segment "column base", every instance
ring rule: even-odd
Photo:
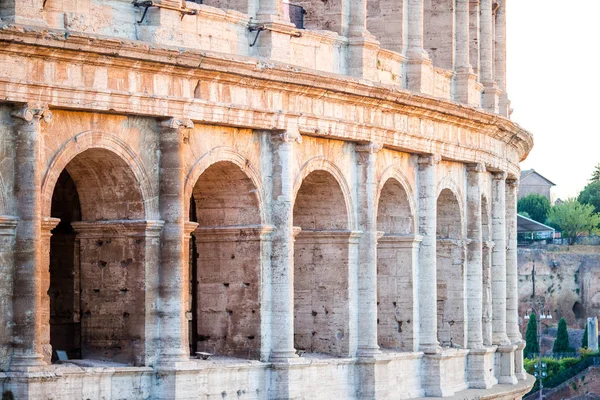
[[[518,380],[515,374],[515,352],[517,348],[517,345],[499,345],[495,357],[495,374],[499,384],[517,384]]]
[[[255,26],[259,29],[263,28],[264,30],[260,32],[254,31],[253,34],[258,34],[257,41],[253,48],[255,49],[253,56],[274,61],[285,62],[290,62],[291,55],[290,48],[291,36],[298,36],[296,26],[292,23],[276,20],[258,22]]]
[[[515,353],[515,375],[519,381],[526,380],[528,375],[524,368],[524,357],[523,351],[526,345],[526,341],[522,340],[512,343],[517,346]]]
[[[40,354],[36,353],[30,353],[15,351],[11,362],[9,367],[11,371],[28,371],[32,368],[34,369],[48,365],[44,360],[44,356]]]
[[[422,384],[427,397],[443,397],[452,396],[457,392],[464,390],[468,388],[468,384],[466,375],[468,350],[450,349],[442,349],[442,351],[436,354],[425,354],[423,358]]]
[[[484,389],[488,389],[498,383],[494,373],[496,346],[489,346],[470,350],[467,360],[467,371],[469,386],[471,388]]]
[[[284,363],[291,359],[295,359],[299,358],[298,354],[297,354],[295,349],[291,349],[293,350],[281,351],[273,351],[270,357],[270,361],[274,363]]]
[[[455,101],[464,104],[476,107],[481,107],[481,97],[484,87],[477,82],[477,76],[471,71],[456,71],[454,78],[455,88]]]
[[[377,55],[380,48],[380,44],[374,37],[366,32],[359,36],[350,37],[348,41],[348,75],[369,80],[378,81],[378,70],[377,72],[378,59]]]
[[[502,92],[496,83],[497,82],[483,82],[483,87],[482,108],[488,112],[498,114],[500,110],[500,96]]]
[[[406,63],[407,87],[409,90],[425,94],[433,94],[434,81],[432,61],[428,58],[426,53],[422,54],[410,54],[409,52],[408,57],[409,57]]]

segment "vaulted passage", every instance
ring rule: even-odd
[[[378,343],[381,347],[410,351],[414,350],[416,345],[415,328],[418,323],[416,311],[417,306],[414,295],[418,244],[414,234],[414,223],[406,192],[400,183],[394,179],[389,179],[383,187],[379,198],[377,220],[377,230],[384,234],[379,238],[377,253],[377,279]]]
[[[442,346],[458,345],[464,348],[466,339],[465,291],[466,283],[465,265],[466,255],[466,242],[463,235],[460,210],[458,200],[452,191],[444,188],[437,199],[437,266],[438,340]]]
[[[192,341],[192,350],[248,358],[259,358],[261,347],[260,325],[261,317],[261,247],[271,231],[262,225],[257,189],[251,180],[238,166],[230,162],[219,162],[209,167],[199,178],[193,190],[191,220],[199,223],[194,233],[191,247],[198,259],[191,263],[192,291],[190,308],[193,314],[191,331]]]
[[[355,234],[348,230],[348,219],[344,196],[338,183],[332,175],[323,171],[315,171],[308,175],[303,182],[297,195],[294,207],[294,225],[302,229],[296,237],[294,252],[294,344],[296,349],[340,356],[348,355],[350,350],[349,335],[349,313],[350,309],[349,296],[349,259],[354,256],[353,251],[356,247]]]
[[[70,161],[60,175],[53,192],[51,216],[61,220],[52,232],[50,244],[50,337],[55,359],[58,351],[65,351],[70,359],[75,358],[106,360],[142,366],[145,361],[145,273],[147,225],[144,221],[144,205],[137,180],[128,165],[116,154],[104,149],[91,149],[83,152]]]

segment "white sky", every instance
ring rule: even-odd
[[[535,146],[529,156],[521,165],[522,170],[532,168],[556,184],[553,190],[555,196],[563,199],[575,196],[586,185],[595,165],[600,162],[600,128],[596,119],[600,114],[600,0],[507,0],[508,67],[507,76],[508,94],[514,110],[511,118],[534,135]]]

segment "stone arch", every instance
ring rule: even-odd
[[[384,234],[378,239],[377,254],[377,304],[378,344],[383,348],[389,348],[406,351],[416,350],[417,340],[417,303],[414,296],[416,283],[418,238],[415,234],[416,230],[413,204],[410,200],[412,194],[408,192],[408,182],[399,171],[390,170],[380,181],[380,188],[377,199],[377,230]]]
[[[375,203],[376,209],[375,211],[377,216],[379,213],[379,207],[381,199],[382,190],[391,178],[392,179],[397,182],[401,189],[404,191],[409,209],[407,211],[409,212],[412,219],[412,226],[409,233],[414,233],[418,231],[417,222],[417,218],[415,218],[417,207],[413,190],[409,181],[405,175],[396,166],[390,166],[382,174],[379,180],[376,202]]]
[[[356,252],[356,233],[348,229],[350,224],[347,186],[344,194],[344,182],[338,169],[332,164],[320,157],[308,163],[301,171],[295,189],[294,213],[293,222],[302,229],[296,237],[294,249],[294,344],[296,348],[305,351],[331,354],[337,356],[350,356],[352,351],[350,340],[350,326],[349,321],[351,317],[350,300],[350,265],[355,262]]]
[[[128,166],[135,177],[140,189],[142,201],[144,205],[145,220],[159,220],[158,201],[157,192],[143,166],[142,162],[132,149],[123,141],[117,137],[101,131],[86,131],[75,136],[64,145],[55,155],[48,166],[42,182],[42,216],[50,216],[53,192],[60,175],[70,162],[83,152],[95,149],[103,149],[112,152]]]
[[[460,201],[455,192],[445,186],[439,193],[437,201],[437,226],[436,230],[437,236],[436,262],[437,268],[437,297],[438,339],[443,346],[449,346],[457,344],[462,347],[466,347],[466,314],[465,301],[466,295],[465,291],[466,285],[466,249],[467,242],[464,238],[463,220],[460,211]]]
[[[229,148],[221,148],[204,157],[192,168],[186,182],[186,189],[190,220],[198,223],[191,241],[193,257],[190,264],[192,280],[195,284],[192,290],[192,306],[191,339],[192,351],[201,351],[230,356],[258,359],[261,355],[262,342],[261,327],[262,307],[261,303],[262,277],[264,257],[263,243],[273,228],[261,224],[263,220],[258,181],[258,175],[242,155]]]
[[[195,185],[202,174],[211,166],[219,162],[229,162],[238,166],[245,175],[250,179],[257,190],[258,206],[260,213],[262,223],[267,223],[268,219],[264,205],[264,198],[262,190],[262,186],[259,172],[243,154],[232,148],[228,147],[217,147],[208,152],[199,159],[190,170],[186,178],[184,193],[186,200],[192,196]],[[185,206],[184,215],[189,215],[189,209],[190,205],[186,202]]]
[[[460,189],[454,181],[448,177],[444,177],[437,185],[437,195],[438,201],[443,192],[447,199],[452,201],[456,207],[457,212],[458,210],[459,223],[454,224],[455,230],[459,230],[450,238],[457,239],[464,239],[466,230],[465,221],[464,198]],[[448,235],[441,235],[444,237],[448,238]],[[438,222],[438,227],[441,227],[439,221]],[[444,233],[442,232],[438,232],[439,237],[439,233]]]
[[[321,156],[317,156],[307,161],[302,167],[294,183],[294,195],[295,203],[300,189],[306,178],[312,173],[318,171],[323,171],[328,173],[334,178],[342,193],[347,215],[347,226],[345,229],[355,230],[357,225],[353,204],[353,197],[349,186],[341,170],[332,162]]]

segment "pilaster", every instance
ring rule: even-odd
[[[16,120],[15,133],[15,194],[17,214],[20,220],[16,230],[13,305],[14,325],[13,332],[14,354],[10,369],[16,370],[48,364],[51,358],[51,350],[45,341],[48,319],[44,320],[44,298],[47,294],[49,278],[49,268],[44,268],[41,243],[41,164],[40,158],[42,121],[49,123],[52,118],[52,114],[45,105],[28,104],[14,111],[12,115]]]
[[[297,357],[294,347],[294,288],[293,284],[294,268],[294,237],[300,230],[293,227],[294,180],[295,146],[302,142],[302,138],[298,132],[289,132],[273,132],[271,136],[272,158],[272,211],[271,219],[274,229],[272,237],[271,278],[270,286],[271,290],[271,348],[270,357],[273,362],[286,362]]]
[[[470,61],[470,47],[469,34],[470,28],[469,21],[470,17],[469,0],[458,0],[456,3],[456,48],[455,55],[456,59],[454,80],[455,94],[455,100],[460,103],[478,106],[480,102],[480,94],[475,89],[477,76],[474,73]]]
[[[492,346],[492,333],[493,329],[492,324],[493,309],[492,288],[492,253],[495,246],[494,242],[490,240],[484,240],[482,244],[483,245],[482,260],[482,316],[483,345],[487,347]]]
[[[495,36],[494,40],[495,50],[494,52],[495,56],[495,79],[499,87],[502,92],[499,99],[499,114],[508,118],[510,115],[510,102],[506,90],[507,87],[506,82],[506,0],[497,0],[498,7],[495,16]]]
[[[15,234],[18,221],[18,217],[2,215],[0,217],[0,299],[6,299],[0,302],[0,314],[6,322],[0,325],[0,370],[6,371],[8,369],[10,358],[12,354],[12,333],[13,309],[11,299],[13,295],[14,255]]]
[[[373,142],[368,144],[356,146],[358,170],[358,225],[363,234],[358,245],[359,260],[358,265],[358,327],[358,356],[371,356],[380,352],[377,340],[377,226],[376,204],[377,192],[376,166],[377,153],[382,149],[382,145]]]
[[[502,92],[494,79],[494,37],[492,0],[481,0],[480,6],[481,10],[480,31],[481,35],[480,46],[481,67],[480,80],[484,87],[483,96],[483,102],[482,106],[487,112],[499,113],[499,99]]]
[[[161,240],[159,283],[160,300],[159,304],[161,347],[158,363],[165,365],[171,365],[178,362],[189,360],[188,322],[186,316],[189,292],[189,274],[188,257],[189,253],[186,249],[186,238],[193,227],[186,227],[187,216],[185,215],[185,168],[184,153],[187,140],[184,135],[189,134],[194,125],[191,120],[172,118],[160,123],[160,151],[159,208],[161,217],[164,222]]]
[[[433,67],[432,62],[424,48],[424,0],[408,0],[407,12],[408,18],[407,40],[408,44],[406,57],[408,58],[406,65],[407,81],[407,88],[413,91],[428,94],[432,94],[433,90]]]
[[[418,177],[419,181],[419,234],[423,237],[419,257],[419,281],[418,285],[419,301],[419,310],[420,332],[419,349],[427,354],[434,354],[440,351],[439,343],[437,339],[437,294],[436,229],[437,218],[436,209],[437,196],[436,189],[436,165],[442,160],[439,155],[420,156]]]

